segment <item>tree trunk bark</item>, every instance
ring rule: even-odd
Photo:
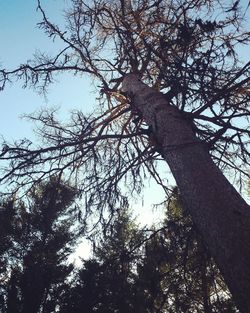
[[[191,123],[186,120],[178,109],[170,105],[161,93],[139,81],[138,76],[134,74],[129,74],[124,78],[122,90],[130,95],[134,106],[141,113],[143,118],[152,129],[164,158],[167,162],[174,176],[183,201],[188,209],[210,252],[217,264],[232,294],[236,304],[242,313],[250,313],[250,208],[213,162],[204,144],[198,140],[193,132]]]

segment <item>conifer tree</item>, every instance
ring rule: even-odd
[[[70,214],[70,207],[77,194],[75,189],[52,177],[50,181],[37,185],[30,193],[27,203],[15,201],[3,201],[2,205],[3,209],[2,215],[11,215],[9,223],[5,216],[1,216],[5,233],[5,236],[1,238],[1,244],[6,244],[5,238],[9,238],[8,246],[1,253],[0,259],[5,261],[5,267],[1,274],[3,282],[1,293],[3,309],[2,313],[25,313],[50,312],[54,312],[59,300],[57,296],[58,291],[63,284],[73,268],[65,263],[69,255],[72,251],[77,241],[77,228],[73,234],[72,229],[74,221],[74,215]]]

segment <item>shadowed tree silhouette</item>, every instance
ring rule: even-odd
[[[169,312],[173,313],[195,312],[216,313],[237,312],[230,294],[218,269],[203,243],[202,239],[192,222],[189,214],[183,209],[177,188],[171,197],[166,210],[166,216],[162,227],[158,229],[140,229],[126,211],[121,210],[115,219],[98,239],[95,245],[92,258],[83,262],[83,267],[77,270],[73,279],[68,286],[62,291],[59,312],[63,313],[76,312],[117,312],[162,313]]]
[[[70,207],[77,195],[77,191],[71,187],[53,177],[50,181],[36,186],[30,193],[28,198],[29,202],[25,203],[12,201],[3,201],[2,206],[6,208],[4,215],[12,213],[9,224],[7,219],[2,225],[8,225],[5,229],[5,237],[1,237],[1,241],[8,237],[10,242],[0,258],[5,261],[5,271],[0,272],[3,280],[2,288],[3,312],[12,313],[21,313],[54,312],[57,304],[59,300],[57,294],[65,280],[72,271],[73,267],[65,264],[70,253],[72,252],[77,241],[78,232],[76,226],[73,234],[72,229],[74,222],[74,214],[72,214]]]
[[[143,243],[145,238],[144,231],[139,229],[137,225],[132,221],[126,210],[121,209],[114,220],[96,242],[93,258],[84,262],[83,266],[78,272],[75,278],[72,288],[67,288],[61,298],[61,305],[60,312],[64,313],[75,312],[110,312],[141,312],[140,307],[145,308],[144,299],[139,297],[135,288],[136,275],[135,266],[141,259],[143,248]]]
[[[234,303],[225,283],[217,267],[203,242],[202,238],[193,223],[189,214],[183,207],[178,190],[176,188],[167,204],[165,221],[162,228],[155,232],[145,244],[145,252],[143,256],[143,260],[138,267],[138,272],[137,289],[144,291],[144,296],[147,300],[147,312],[169,312],[173,313],[178,312],[203,312],[207,313],[218,312],[238,312],[235,307]]]

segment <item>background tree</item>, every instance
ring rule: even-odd
[[[0,233],[1,237],[0,244],[0,275],[1,279],[0,288],[0,308],[5,308],[5,296],[7,292],[6,286],[5,284],[8,278],[7,276],[8,262],[8,252],[12,246],[12,229],[13,227],[12,222],[14,218],[15,214],[15,210],[13,208],[13,199],[0,204],[0,220],[1,228]],[[17,312],[16,311],[13,307],[13,312]],[[13,275],[13,280],[15,275]],[[15,292],[13,289],[13,293]]]
[[[247,122],[249,114],[249,62],[241,63],[237,55],[237,47],[249,42],[249,32],[243,29],[244,16],[237,1],[230,6],[220,1],[122,1],[87,1],[73,0],[67,16],[65,30],[50,22],[38,0],[38,9],[42,15],[40,26],[50,38],[59,38],[65,46],[53,57],[40,53],[32,60],[12,71],[1,70],[2,87],[16,77],[24,80],[24,86],[35,86],[42,91],[53,81],[55,74],[64,71],[92,74],[100,91],[99,110],[94,115],[84,116],[79,112],[74,112],[68,125],[59,124],[52,112],[44,112],[30,118],[41,123],[40,132],[44,143],[36,148],[27,140],[3,146],[1,159],[10,161],[7,170],[4,162],[2,181],[16,183],[15,188],[27,188],[36,181],[53,173],[61,175],[64,171],[71,177],[80,178],[82,189],[89,195],[86,201],[87,207],[98,208],[101,215],[106,207],[114,211],[116,202],[125,205],[126,199],[120,188],[125,183],[133,191],[140,192],[144,176],[149,175],[169,191],[156,167],[156,161],[163,158],[167,161],[176,180],[186,205],[223,274],[241,310],[249,311],[249,269],[247,265],[250,258],[248,241],[250,225],[249,208],[220,173],[214,163],[226,173],[234,174],[241,183],[248,177],[247,168],[249,161],[249,128]],[[147,84],[139,83],[138,76]],[[48,171],[43,170],[47,161]],[[131,72],[138,75],[127,76]]]
[[[161,228],[148,230],[139,228],[131,219],[126,211],[121,211],[105,231],[96,243],[92,258],[84,262],[82,268],[76,270],[75,275],[69,286],[62,291],[59,312],[120,312],[142,312],[159,313],[170,312],[174,313],[181,312],[196,312],[215,313],[238,312],[235,307],[230,294],[218,269],[203,243],[201,238],[191,220],[190,216],[182,207],[177,189],[169,202],[165,220]]]
[[[2,204],[6,209],[2,214],[7,215],[12,213],[9,224],[6,218],[2,225],[6,228],[5,237],[1,237],[1,243],[6,244],[5,238],[9,237],[11,242],[1,255],[1,259],[5,259],[5,267],[1,274],[3,280],[1,296],[3,300],[1,312],[14,313],[28,312],[32,313],[43,312],[55,312],[55,308],[59,301],[58,293],[73,268],[65,263],[70,253],[72,252],[77,241],[77,228],[72,233],[72,227],[74,223],[73,215],[69,213],[71,205],[77,194],[75,189],[59,181],[54,177],[48,182],[41,184],[32,190],[29,195],[29,203],[6,201]]]
[[[217,267],[203,242],[202,238],[196,228],[192,221],[189,213],[184,209],[177,188],[172,195],[167,207],[165,220],[162,228],[155,233],[150,240],[146,242],[145,252],[142,263],[138,269],[138,277],[139,289],[144,290],[148,303],[148,312],[204,312],[208,313],[215,312],[238,312],[235,307],[230,294],[220,273]]]
[[[76,190],[53,179],[48,183],[42,184],[30,194],[29,210],[24,204],[7,201],[2,204],[4,214],[8,213],[11,217],[9,223],[6,215],[0,215],[4,220],[2,231],[3,243],[7,246],[0,256],[3,267],[1,272],[2,284],[1,294],[2,304],[0,312],[6,313],[37,312],[55,312],[55,309],[61,313],[76,312],[142,312],[158,313],[171,312],[237,312],[232,301],[231,296],[214,262],[209,254],[188,213],[183,209],[177,188],[171,197],[166,208],[166,217],[161,228],[141,229],[125,209],[121,209],[97,237],[93,239],[93,256],[84,262],[80,269],[64,263],[76,242],[77,232],[73,233],[68,230],[72,222],[72,211],[70,206],[76,194]]]
[[[64,294],[61,298],[62,307],[60,312],[89,312],[145,312],[145,298],[139,296],[139,292],[136,288],[135,282],[137,278],[135,267],[138,262],[140,262],[143,249],[143,244],[145,237],[144,231],[138,228],[127,212],[127,210],[121,209],[114,222],[107,227],[102,235],[96,243],[92,258],[84,262],[83,267],[78,271],[72,288],[66,289]]]

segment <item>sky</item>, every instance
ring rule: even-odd
[[[11,139],[17,139],[17,137],[30,136],[32,127],[27,121],[20,119],[21,114],[31,113],[42,107],[47,106],[60,107],[59,113],[64,119],[71,109],[83,109],[93,102],[93,94],[89,91],[93,91],[87,78],[78,78],[68,74],[58,77],[58,82],[51,86],[47,95],[47,99],[34,90],[22,88],[21,83],[17,82],[7,86],[0,94],[0,107],[1,111],[0,120],[0,134],[6,138]],[[29,59],[32,59],[32,55],[38,50],[45,51],[52,54],[56,45],[53,45],[52,41],[46,37],[42,30],[38,28],[37,24],[41,19],[41,14],[36,11],[36,0],[27,0],[23,1],[19,0],[0,0],[0,40],[1,44],[0,57],[0,68],[12,69]],[[45,10],[56,22],[62,21],[62,9],[67,6],[68,1],[64,0],[50,0],[48,1],[43,1]]]
[[[6,87],[0,94],[0,136],[10,140],[26,137],[32,137],[32,133],[33,125],[20,118],[21,115],[31,113],[36,111],[43,107],[58,107],[61,119],[66,119],[72,109],[80,109],[84,111],[89,109],[93,103],[95,99],[94,89],[89,78],[79,78],[69,75],[65,75],[58,77],[58,82],[54,84],[50,87],[46,98],[31,89],[23,89],[20,82],[16,82]],[[46,37],[42,30],[38,28],[37,24],[41,19],[41,14],[36,9],[36,0],[0,0],[0,41],[1,45],[0,56],[0,68],[12,69],[29,59],[32,59],[32,55],[38,50],[45,51],[49,54],[53,54],[55,47],[51,40]],[[59,24],[63,23],[63,11],[69,4],[71,0],[41,0],[42,5],[49,17],[55,22]],[[144,202],[144,206],[140,198],[135,205],[139,212],[146,207],[151,207],[152,199],[154,203],[164,199],[159,187],[152,185],[146,187]],[[152,214],[149,213],[141,215],[141,220],[148,221],[152,221]],[[249,47],[242,52],[242,58],[247,58],[250,53]],[[246,8],[248,0],[243,0],[241,5]]]

